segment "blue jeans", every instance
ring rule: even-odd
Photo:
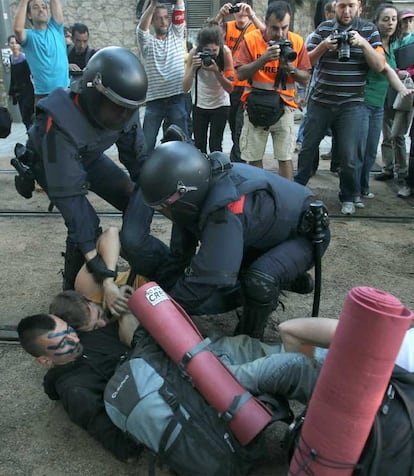
[[[148,152],[151,153],[155,147],[157,135],[163,120],[166,120],[168,124],[174,124],[178,126],[187,134],[188,128],[188,115],[186,107],[186,99],[184,94],[180,94],[173,96],[146,102],[146,107],[143,124],[143,130],[145,137]]]
[[[367,104],[365,105],[368,123],[368,128],[365,151],[363,147],[362,149],[360,183],[362,194],[367,194],[369,191],[369,178],[371,169],[375,162],[382,128],[384,109],[382,106],[371,106]]]
[[[302,120],[299,127],[297,136],[296,141],[296,143],[298,143],[302,145],[304,137],[304,130],[307,120],[307,111],[306,109],[303,115]]]
[[[364,104],[347,104],[335,107],[324,107],[309,99],[307,113],[308,118],[304,131],[304,139],[298,159],[298,169],[294,180],[303,185],[307,184],[312,174],[315,151],[330,127],[332,131],[332,136],[335,140],[337,145],[337,159],[340,165],[339,182],[340,187],[339,198],[341,202],[348,201],[352,202],[360,195],[359,174],[360,168],[359,164],[360,160],[359,154],[361,141],[366,139],[367,123]]]

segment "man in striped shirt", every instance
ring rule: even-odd
[[[314,153],[328,128],[332,129],[333,138],[337,145],[337,156],[340,167],[339,174],[340,184],[339,199],[342,204],[341,213],[348,215],[355,213],[355,204],[362,209],[363,204],[360,198],[360,189],[358,177],[358,151],[366,137],[368,122],[364,112],[364,90],[369,67],[380,73],[385,68],[385,59],[379,34],[375,26],[359,17],[360,7],[360,0],[337,0],[335,7],[335,18],[321,23],[312,35],[308,48],[312,65],[318,64],[318,68],[315,85],[308,103],[308,119],[304,132],[304,139],[298,159],[298,168],[295,181],[305,186],[311,177]],[[350,47],[348,60],[341,58],[339,54],[341,47]]]
[[[146,108],[143,126],[148,152],[154,149],[159,129],[164,118],[170,124],[176,124],[184,131],[188,131],[185,97],[182,87],[182,83],[184,75],[184,61],[185,53],[183,45],[185,22],[183,0],[178,0],[172,7],[172,18],[170,23],[168,11],[165,5],[157,4],[157,0],[152,0],[143,14],[137,29],[137,41],[143,60],[148,79],[148,88],[146,100]],[[154,36],[149,31],[150,25],[154,29]]]

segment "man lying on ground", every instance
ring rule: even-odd
[[[22,319],[17,328],[22,347],[35,358],[36,362],[49,368],[44,378],[44,389],[49,398],[61,401],[71,420],[84,429],[117,457],[124,461],[139,455],[140,449],[135,443],[113,425],[105,412],[103,394],[106,385],[120,363],[126,359],[129,348],[118,339],[118,331],[124,329],[124,339],[132,338],[137,323],[136,319],[128,314],[121,316],[119,320],[87,332],[76,331],[61,318],[50,314],[37,314]],[[233,337],[220,337],[211,344],[211,349],[235,375],[243,386],[255,395],[263,393],[277,394],[306,403],[309,399],[316,381],[317,372],[311,360],[302,354],[281,352],[281,345],[268,345],[249,337],[241,335]],[[84,321],[91,320],[92,313],[85,311]],[[76,308],[75,296],[67,301],[73,300]],[[78,295],[77,300],[81,301],[82,296]],[[136,332],[145,332],[142,328]]]

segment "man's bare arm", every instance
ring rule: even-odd
[[[142,15],[139,23],[138,28],[143,31],[148,31],[150,27],[155,9],[157,4],[157,0],[151,0],[151,1],[147,8]]]
[[[353,36],[350,40],[351,46],[358,46],[362,49],[365,59],[367,63],[370,68],[377,72],[381,72],[384,68],[386,61],[383,52],[382,48],[380,48],[381,52],[376,51],[368,41],[364,38],[356,31],[352,31]]]
[[[61,0],[50,0],[50,8],[52,18],[56,21],[55,22],[59,25],[63,23],[63,10]]]
[[[131,313],[129,312],[122,315],[118,320],[119,330],[118,332],[120,341],[129,347],[131,347],[132,340],[134,335],[135,331],[139,325],[137,318]]]
[[[23,43],[25,41],[26,37],[25,29],[26,15],[27,10],[28,0],[21,0],[18,7],[14,21],[13,27],[16,38],[19,43]]]
[[[314,346],[328,348],[332,340],[336,330],[338,322],[338,319],[320,318],[308,317],[310,318],[302,318],[292,319],[284,322],[279,325],[279,331],[283,342],[284,348],[286,352],[302,352],[304,346]]]

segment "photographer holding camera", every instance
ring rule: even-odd
[[[363,142],[367,136],[368,120],[364,106],[364,92],[368,70],[379,72],[385,69],[385,59],[380,36],[374,24],[359,17],[361,5],[359,0],[337,0],[335,7],[335,18],[321,23],[312,35],[308,48],[312,65],[318,63],[315,84],[308,102],[308,119],[304,131],[304,138],[298,161],[298,170],[294,180],[301,184],[306,185],[312,174],[314,152],[329,127],[332,131],[332,136],[336,145],[340,184],[339,199],[341,203],[341,212],[346,215],[355,214],[355,206],[362,208],[359,173],[361,167],[359,163],[359,152],[364,146]]]
[[[209,21],[199,32],[197,38],[197,47],[192,49],[189,54],[183,81],[183,88],[185,92],[190,91],[194,82],[193,99],[193,129],[195,146],[203,152],[207,154],[207,139],[209,126],[210,130],[208,142],[210,152],[217,151],[222,151],[222,143],[225,126],[227,121],[230,104],[230,99],[229,95],[233,90],[234,71],[232,55],[230,49],[224,45],[222,31],[216,21]]]
[[[274,159],[278,160],[280,176],[293,180],[293,168],[291,156],[293,150],[294,134],[294,112],[297,107],[295,100],[296,82],[305,85],[309,80],[311,66],[303,38],[297,34],[290,32],[291,7],[286,1],[274,1],[268,7],[265,17],[265,31],[255,30],[246,34],[235,61],[236,72],[240,80],[250,80],[242,96],[246,110],[240,140],[241,158],[252,165],[261,167],[269,132],[273,140]]]
[[[251,4],[251,0],[241,3],[240,2],[226,3],[221,7],[216,17],[216,20],[222,28],[224,33],[224,42],[230,49],[232,53],[233,59],[237,56],[245,34],[256,29],[264,30],[265,26],[253,10]],[[235,74],[234,87],[233,91],[230,95],[230,107],[228,120],[231,132],[233,144],[230,154],[230,160],[233,162],[242,162],[239,141],[241,132],[243,125],[243,104],[241,100],[244,89],[248,84],[247,81],[241,81]],[[229,15],[233,15],[233,20],[224,21]]]

